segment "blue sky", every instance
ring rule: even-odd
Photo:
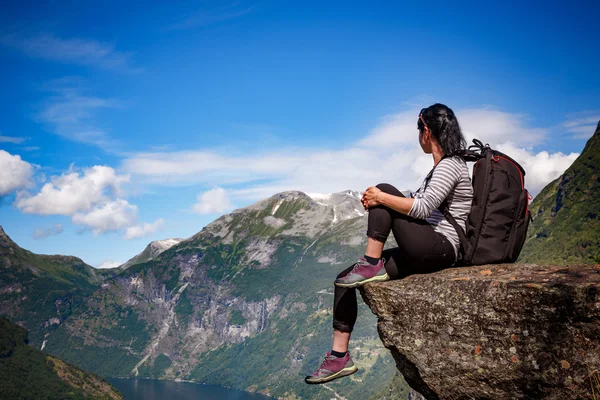
[[[595,1],[564,4],[508,2],[482,6],[480,2],[405,3],[401,2],[347,2],[207,1],[149,2],[26,2],[0,5],[0,52],[2,59],[0,114],[0,223],[16,242],[33,252],[77,255],[93,266],[122,262],[142,250],[150,240],[190,236],[222,214],[284,190],[326,193],[349,189],[360,190],[385,180],[403,189],[414,187],[430,168],[431,158],[419,153],[416,140],[416,113],[423,107],[441,101],[454,109],[468,138],[477,137],[515,156],[528,170],[527,182],[534,194],[568,167],[590,137],[600,116],[599,27],[596,20],[600,7]]]

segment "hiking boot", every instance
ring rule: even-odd
[[[358,287],[370,282],[379,282],[386,281],[390,279],[384,266],[385,259],[381,259],[376,265],[372,265],[363,258],[360,258],[357,263],[354,264],[354,268],[345,276],[335,280],[335,285],[341,287],[353,288]]]
[[[358,371],[358,369],[354,364],[348,351],[344,357],[339,358],[333,355],[328,351],[324,360],[319,368],[311,375],[305,378],[305,382],[309,384],[321,384],[345,376],[351,375]]]

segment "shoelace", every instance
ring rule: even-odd
[[[355,272],[357,268],[361,265],[371,265],[368,261],[358,260],[354,265],[352,269],[349,274]],[[385,258],[381,258],[381,260],[385,265]]]
[[[335,356],[329,355],[330,356],[325,356],[325,358],[321,365],[320,366],[317,370],[317,371],[321,369],[325,366],[326,362],[334,359]]]
[[[367,262],[362,260],[358,260],[354,265],[352,269],[349,274],[352,273],[354,273],[356,270],[360,265],[364,265],[369,262]]]

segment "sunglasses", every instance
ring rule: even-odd
[[[423,112],[427,109],[425,108],[424,108],[420,111],[419,115],[419,119],[420,119],[424,126],[424,127],[428,127],[427,126],[422,116]]]

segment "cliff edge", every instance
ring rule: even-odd
[[[527,264],[504,264],[450,269],[431,274],[413,275],[401,280],[367,285],[361,289],[362,298],[378,317],[378,330],[383,343],[392,353],[398,368],[410,386],[428,399],[515,399],[535,398],[558,399],[591,398],[599,393],[600,378],[600,265],[559,266]]]

